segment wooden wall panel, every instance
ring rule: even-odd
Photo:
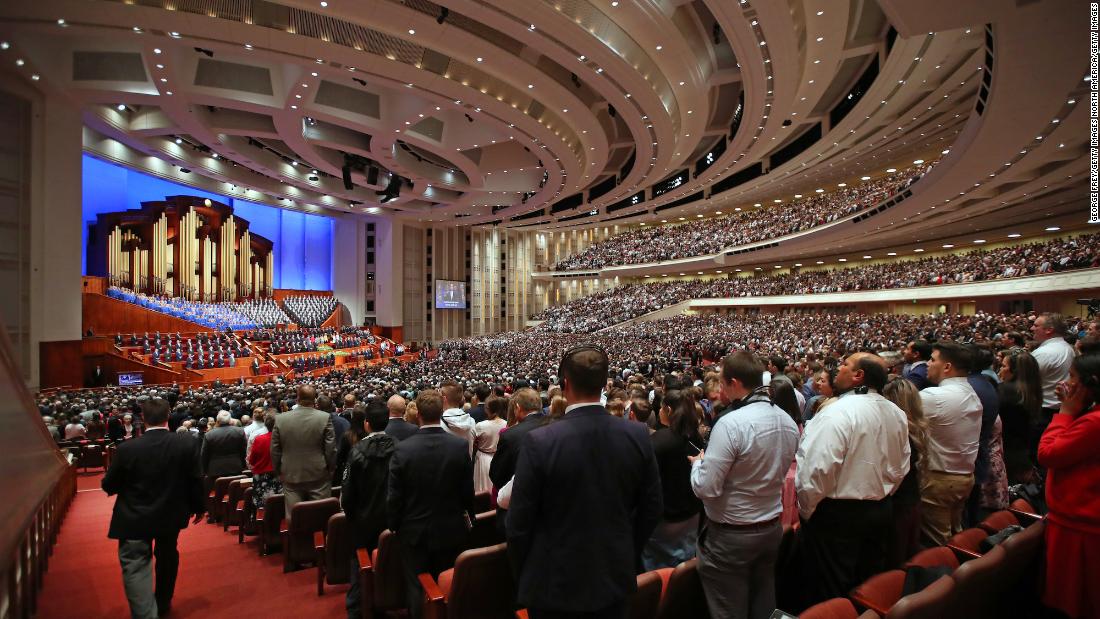
[[[82,278],[83,282],[82,292],[89,293],[106,294],[108,286],[106,278],[95,276],[85,276]]]
[[[91,328],[96,335],[113,337],[116,333],[171,332],[209,332],[213,330],[199,324],[143,308],[137,305],[118,300],[99,294],[83,294],[82,330],[85,334]]]
[[[39,342],[39,384],[41,388],[58,387],[66,386],[80,389],[84,384],[82,368],[83,345],[81,340]]]
[[[400,325],[396,326],[381,326],[379,334],[383,337],[387,338],[395,342],[403,342],[403,326]]]

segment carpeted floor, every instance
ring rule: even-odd
[[[277,554],[260,558],[253,541],[238,546],[235,529],[223,533],[221,525],[191,525],[179,535],[180,571],[170,618],[235,619],[266,619],[308,617],[342,617],[345,613],[343,605],[346,586],[327,587],[323,597],[315,595],[316,570],[310,568],[283,575],[281,557]],[[101,473],[82,473],[78,479],[78,494],[64,522],[45,577],[37,615],[39,619],[105,618],[125,619],[129,612],[122,586],[117,555],[117,542],[106,537],[114,500],[99,490]]]

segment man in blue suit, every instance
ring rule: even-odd
[[[625,616],[627,598],[635,589],[641,550],[662,515],[662,496],[656,460],[646,426],[611,416],[600,403],[600,393],[608,377],[608,354],[596,346],[580,346],[565,352],[558,373],[568,405],[564,417],[532,431],[525,437],[516,468],[506,527],[509,553],[517,576],[519,604],[528,608],[530,619],[566,618],[617,619]]]

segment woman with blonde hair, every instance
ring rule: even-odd
[[[924,415],[919,391],[911,381],[901,377],[888,381],[881,394],[905,412],[908,420],[908,433],[911,452],[909,472],[898,487],[893,496],[894,519],[896,528],[894,542],[891,546],[890,565],[897,566],[920,550],[919,543],[921,520],[920,479],[927,467],[927,439],[928,425]]]
[[[549,418],[551,421],[556,420],[564,416],[567,405],[567,400],[561,396],[555,396],[551,401],[549,408]]]
[[[419,425],[418,413],[418,409],[415,401],[410,400],[407,404],[404,416],[404,420],[409,423],[416,425]]]

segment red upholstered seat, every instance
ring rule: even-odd
[[[225,505],[223,501],[228,492],[229,486],[233,481],[246,478],[242,475],[219,477],[214,481],[212,494],[208,496],[208,516],[211,521],[216,522],[221,522],[225,516]]]
[[[343,511],[332,515],[328,520],[326,531],[314,533],[314,544],[317,555],[316,564],[318,571],[317,587],[318,595],[323,595],[325,582],[331,585],[351,583],[350,562],[355,550],[348,532],[346,517]]]
[[[244,510],[239,510],[243,497],[245,489],[251,487],[252,479],[243,477],[230,482],[226,495],[222,502],[221,512],[223,516],[222,520],[223,524],[223,530],[228,531],[229,527],[240,523],[239,514]]]
[[[1021,524],[1015,515],[1007,510],[1002,510],[991,514],[977,526],[992,534],[994,534],[1007,527]]]
[[[1020,520],[1020,523],[1025,526],[1030,523],[1042,519],[1042,517],[1030,503],[1025,499],[1021,498],[1015,500],[1010,504],[1009,511]]]
[[[369,554],[364,548],[356,551],[359,565],[360,599],[361,615],[362,619],[372,619],[376,614],[400,609],[406,606],[404,570],[397,544],[397,535],[387,529],[380,534],[377,547]]]
[[[854,603],[863,608],[875,611],[878,615],[885,615],[890,609],[902,596],[902,591],[905,580],[905,570],[891,570],[873,576],[852,590],[849,596]]]
[[[1003,546],[996,546],[984,555],[962,564],[953,574],[956,585],[956,592],[949,610],[951,616],[972,618],[997,616],[998,598],[1003,595],[1015,585],[1005,577],[1006,555]]]
[[[453,568],[442,573],[439,581],[426,572],[418,575],[425,597],[423,612],[424,619],[511,619],[515,594],[515,587],[507,554],[507,544],[499,544],[494,546],[467,550],[459,555]],[[658,597],[660,582],[658,578],[655,584]]]
[[[982,556],[980,549],[980,544],[985,538],[989,536],[988,532],[980,528],[971,528],[959,532],[948,541],[947,547],[954,551],[958,557],[960,561],[965,561]]]
[[[470,532],[468,544],[468,548],[479,548],[491,546],[501,543],[505,541],[496,523],[497,514],[495,510],[492,510],[480,513],[477,513],[473,523],[473,527]]]
[[[299,502],[293,506],[287,527],[280,531],[283,545],[284,572],[289,572],[297,568],[300,564],[316,561],[316,554],[313,543],[315,533],[325,531],[330,517],[340,511],[339,501],[332,498]]]
[[[953,577],[944,575],[921,591],[901,598],[886,615],[886,619],[941,619],[955,615],[948,611],[952,603],[956,584]]]
[[[637,576],[637,588],[628,601],[626,619],[656,619],[660,604],[663,585],[663,579],[657,571],[650,571]]]
[[[808,608],[799,615],[799,619],[857,619],[858,613],[852,602],[845,598],[834,598],[817,604]]]
[[[264,504],[263,513],[256,516],[259,535],[259,554],[264,555],[268,554],[270,547],[281,545],[281,537],[280,533],[285,514],[284,496],[280,493],[266,497]]]
[[[949,567],[955,570],[959,565],[959,561],[956,555],[950,548],[944,546],[940,546],[923,550],[912,557],[906,562],[905,567],[915,566],[920,567]]]
[[[682,563],[673,569],[664,569],[656,571],[664,582],[663,593],[657,615],[658,619],[677,619],[682,617],[692,619],[704,619],[709,618],[709,612],[698,572],[698,559],[694,558]]]

